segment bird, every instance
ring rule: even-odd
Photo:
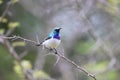
[[[43,48],[52,49],[50,50],[55,49],[59,46],[60,42],[61,43],[60,30],[63,28],[55,28],[55,29],[51,31],[47,38],[46,38],[39,44],[37,45],[40,46],[41,46],[42,44]]]

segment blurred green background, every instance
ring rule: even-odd
[[[58,48],[59,53],[64,53],[65,56],[79,65],[83,67],[90,72],[96,75],[97,80],[119,80],[120,78],[120,29],[120,0],[11,0],[12,4],[3,19],[1,18],[6,9],[7,5],[10,0],[0,0],[0,35],[6,35],[10,32],[12,33],[7,36],[17,35],[29,39],[36,41],[36,34],[41,42],[44,39],[50,31],[56,27],[62,27],[61,36],[61,40],[62,40],[61,44]],[[23,53],[27,54],[23,56],[21,64],[27,69],[31,71],[32,69],[33,76],[37,80],[93,80],[82,72],[77,69],[72,65],[61,59],[59,61],[54,67],[54,65],[57,59],[54,55],[45,55],[50,53],[28,42],[24,42],[20,40],[9,41],[15,49],[19,56]],[[2,42],[2,40],[0,37],[0,80],[23,80],[23,76],[20,67],[13,57],[10,54],[8,50]]]

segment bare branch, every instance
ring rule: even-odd
[[[59,53],[58,53],[56,49],[54,49],[53,52],[61,58],[75,66],[77,69],[83,72],[89,76],[90,77],[94,79],[95,80],[97,80],[95,76],[96,75],[94,75],[90,73],[85,69],[82,67],[81,67],[78,65],[73,61],[69,59],[63,55]]]
[[[81,71],[82,71],[90,77],[91,77],[95,80],[98,80],[94,77],[96,76],[90,73],[85,69],[84,68],[79,66],[74,62],[62,55],[58,53],[57,55],[66,61],[70,63],[75,66],[75,67]]]
[[[12,57],[16,59],[14,60],[18,60],[16,61],[20,62],[20,59],[13,47],[11,45],[9,41],[4,39],[4,43],[7,48],[12,56],[14,56]]]
[[[2,38],[7,39],[14,40],[19,39],[23,40],[23,41],[32,43],[38,45],[36,44],[40,44],[37,42],[32,40],[26,39],[22,37],[18,36],[6,37],[5,36]]]
[[[14,32],[15,28],[12,28],[8,30],[5,34],[5,36],[9,36]]]
[[[7,37],[0,35],[0,38],[3,39],[3,43],[2,41],[3,45],[5,45],[10,53],[13,57],[19,64],[21,68],[23,73],[26,80],[34,80],[33,77],[30,76],[26,71],[27,70],[23,70],[25,69],[21,66],[21,58],[17,53],[10,43],[7,39],[11,39],[16,37]],[[28,39],[28,41],[29,41],[29,40]]]
[[[11,1],[7,2],[7,5],[2,15],[1,16],[1,20],[5,17],[9,9],[12,4],[12,1],[10,0]]]
[[[21,60],[23,58],[28,54],[28,51],[25,51],[23,52],[19,55]]]
[[[55,55],[59,56],[59,58],[61,58],[75,66],[77,69],[85,73],[86,74],[88,74],[86,75],[94,79],[95,80],[97,80],[95,76],[96,75],[94,75],[90,73],[85,69],[82,67],[81,67],[78,65],[73,61],[72,61],[63,55],[59,53],[58,53],[56,49],[51,50],[55,53]],[[29,43],[40,44],[38,43],[35,41],[34,41],[20,37],[21,36],[14,36],[12,37],[4,37],[2,38],[9,39],[20,39],[24,41],[31,42]]]

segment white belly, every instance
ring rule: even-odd
[[[44,41],[42,45],[48,48],[55,48],[60,44],[61,40],[56,39],[52,38],[50,39],[49,39],[45,41]]]

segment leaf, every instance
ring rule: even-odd
[[[14,47],[21,46],[25,46],[27,44],[25,42],[21,41],[15,41],[17,42],[13,42],[12,45]]]
[[[9,22],[8,25],[9,28],[15,28],[21,25],[20,24],[19,22]]]
[[[32,66],[29,60],[22,60],[21,64],[24,69],[32,69]]]
[[[22,75],[22,70],[20,66],[21,65],[16,65],[14,66],[14,70],[18,75]]]
[[[50,78],[48,74],[43,71],[39,70],[38,72],[37,70],[33,72],[33,76],[35,79],[44,80],[48,80]]]
[[[18,76],[23,77],[23,72],[21,67],[17,61],[14,61],[14,67],[13,68],[15,72]]]
[[[0,17],[0,22],[5,23],[9,22],[8,21],[8,20],[9,19]]]
[[[3,2],[4,1],[0,0],[0,5],[3,3]]]
[[[20,1],[18,0],[12,0],[13,5],[14,4]]]
[[[5,30],[6,29],[0,29],[0,34],[4,34]]]

